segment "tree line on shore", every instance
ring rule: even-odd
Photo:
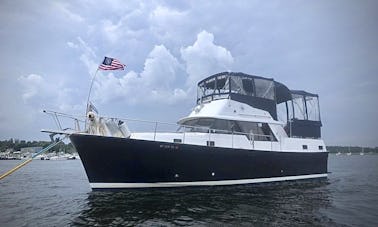
[[[4,152],[9,149],[13,150],[14,151],[18,151],[22,149],[20,148],[33,147],[46,147],[52,143],[51,141],[29,141],[16,139],[10,138],[12,139],[0,141],[0,152]],[[75,150],[72,144],[70,143],[66,144],[62,143],[58,143],[54,148],[46,152],[56,152],[56,151],[68,153],[73,153]]]
[[[378,147],[373,148],[369,147],[351,146],[327,146],[327,150],[331,153],[359,153],[363,152],[364,153],[378,153]]]

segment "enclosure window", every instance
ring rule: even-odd
[[[254,96],[254,87],[253,80],[250,78],[243,78],[242,81],[243,88],[246,94],[250,96]]]
[[[256,94],[257,97],[274,100],[275,96],[274,86],[274,82],[273,80],[259,79],[255,78],[254,80],[255,84]]]

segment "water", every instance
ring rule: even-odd
[[[184,226],[188,225],[203,226],[211,225],[248,226],[310,226],[378,226],[378,155],[363,155],[341,156],[330,155],[329,162],[329,169],[332,173],[327,180],[318,180],[219,187],[122,190],[124,191],[91,191],[82,165],[79,160],[66,161],[44,161],[36,160],[15,173],[0,181],[0,226],[108,226],[137,225],[170,226],[175,225]],[[1,173],[16,165],[19,161],[0,161],[0,169]]]

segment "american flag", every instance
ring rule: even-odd
[[[126,65],[121,63],[119,60],[113,58],[107,57],[105,57],[102,63],[99,67],[99,69],[104,70],[124,70],[124,68]]]

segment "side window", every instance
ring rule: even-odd
[[[238,124],[240,127],[242,132],[248,135],[253,135],[254,140],[261,141],[268,141],[273,140],[271,141],[276,141],[276,140],[273,135],[269,126],[267,123],[247,122],[238,122]]]
[[[229,124],[227,120],[216,119],[214,123],[213,128],[217,130],[221,130],[217,132],[221,133],[229,133],[230,129],[229,128]]]
[[[196,124],[198,120],[199,119],[191,119],[193,120],[189,120],[183,123],[185,125],[191,126],[196,125]]]
[[[205,127],[211,127],[214,123],[214,119],[208,118],[200,118],[197,123],[197,125]]]
[[[233,132],[242,132],[242,131],[237,123],[238,122],[233,121],[220,119],[216,119],[214,123],[211,128],[213,129],[220,130],[218,131],[214,131],[220,133],[225,133],[229,134]]]
[[[229,130],[232,132],[243,132],[239,125],[236,121],[228,121],[229,123]]]

